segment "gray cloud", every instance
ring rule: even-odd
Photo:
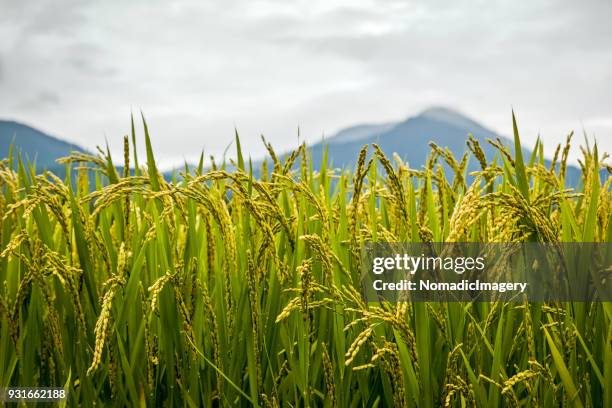
[[[35,95],[31,98],[22,101],[17,104],[17,109],[26,111],[30,111],[36,113],[43,111],[49,108],[60,104],[60,97],[56,92],[43,90]]]
[[[111,77],[119,72],[119,68],[111,66],[104,58],[105,52],[103,48],[92,43],[76,42],[67,46],[65,61],[68,65],[80,73],[84,75],[95,77]]]
[[[514,106],[526,142],[533,142],[539,131],[549,145],[562,141],[569,129],[581,130],[582,124],[598,136],[607,151],[612,150],[612,95],[606,91],[612,81],[612,45],[611,4],[608,0],[583,2],[536,0],[524,4],[510,1],[425,1],[363,0],[233,1],[223,2],[192,0],[163,1],[103,2],[70,0],[27,2],[0,1],[0,115],[16,117],[92,148],[106,138],[120,151],[120,138],[128,129],[129,110],[145,110],[161,160],[167,164],[193,158],[203,147],[208,153],[221,154],[237,125],[243,136],[243,145],[255,155],[264,153],[258,137],[263,132],[280,150],[294,145],[297,125],[305,139],[314,140],[343,126],[358,123],[401,119],[435,103],[455,106],[502,133],[510,133],[509,111]]]

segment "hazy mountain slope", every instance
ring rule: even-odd
[[[84,151],[81,147],[64,141],[26,125],[13,121],[6,121],[0,120],[0,158],[4,158],[8,156],[9,152],[9,145],[14,144],[14,152],[21,151],[22,157],[31,161],[36,160],[37,168],[41,169],[45,168],[49,169],[57,167],[56,159],[66,156],[73,150]]]
[[[325,146],[328,146],[328,156],[333,166],[342,168],[354,166],[359,153],[364,144],[371,143],[377,143],[389,158],[396,152],[412,168],[419,169],[424,165],[430,150],[429,142],[433,142],[442,147],[447,147],[455,156],[459,160],[467,148],[466,141],[469,133],[479,141],[489,161],[497,153],[496,149],[485,140],[500,138],[502,142],[513,150],[513,140],[507,137],[500,136],[493,131],[484,127],[475,121],[451,109],[440,107],[435,107],[426,110],[420,114],[395,124],[386,124],[384,128],[367,125],[355,126],[339,132],[334,136],[310,146],[314,169],[319,168],[321,163]],[[574,185],[578,183],[579,171],[576,167],[568,166],[566,180],[568,185]],[[472,156],[469,162],[468,171],[481,170],[477,162]],[[347,131],[352,132],[354,128],[360,131],[359,137],[346,138]],[[531,153],[527,146],[523,146],[523,153],[527,161]],[[551,163],[546,161],[547,166]]]
[[[498,135],[468,117],[446,108],[435,107],[427,110],[418,115],[398,123],[370,124],[357,125],[342,130],[332,137],[321,141],[310,146],[314,169],[320,168],[325,146],[328,146],[328,157],[334,167],[353,167],[360,151],[364,144],[377,143],[390,158],[395,152],[412,167],[418,169],[424,165],[430,150],[430,140],[442,147],[448,147],[458,159],[467,149],[466,142],[468,133],[473,135],[481,144],[489,160],[498,152],[486,142],[487,138],[495,139]],[[16,121],[0,121],[0,158],[7,157],[11,142],[22,153],[22,157],[32,161],[36,159],[37,168],[53,170],[60,174],[64,174],[64,168],[56,164],[56,159],[66,156],[73,150],[85,151],[78,146],[64,141]],[[579,169],[568,165],[567,176],[567,185],[577,185],[578,181]],[[479,170],[478,164],[475,159],[471,157],[468,171]],[[512,148],[513,144],[509,138],[500,137],[504,143]],[[257,176],[261,162],[255,162],[254,170]],[[523,151],[527,159],[531,153],[524,146]],[[164,174],[170,178],[171,171]]]
[[[340,144],[361,141],[359,140],[370,139],[384,133],[393,128],[397,124],[393,123],[388,123],[386,124],[368,124],[353,126],[344,129],[340,131],[327,141],[330,144]]]
[[[430,150],[429,143],[433,142],[442,147],[448,147],[458,158],[467,150],[466,142],[468,133],[472,134],[481,142],[487,156],[495,154],[494,149],[484,141],[488,138],[495,138],[496,134],[473,121],[453,111],[443,108],[431,108],[414,117],[409,118],[390,127],[385,131],[378,133],[373,132],[369,135],[361,137],[357,140],[339,141],[334,137],[311,146],[313,153],[313,164],[316,169],[322,157],[323,147],[329,145],[329,156],[335,167],[352,166],[359,151],[365,143],[377,143],[389,158],[395,152],[413,168],[419,168],[424,165],[428,154]],[[509,139],[504,139],[506,143],[510,144]],[[337,134],[342,135],[344,130]]]

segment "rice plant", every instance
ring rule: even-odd
[[[157,168],[147,128],[143,120],[146,161],[142,166],[136,154],[136,133],[125,139],[122,171],[109,153],[76,154],[61,161],[68,167],[65,180],[37,169],[12,155],[0,163],[0,369],[0,386],[61,386],[69,393],[65,405],[322,407],[612,406],[612,304],[604,302],[582,303],[423,302],[365,303],[359,290],[360,249],[365,242],[610,242],[612,238],[611,169],[597,147],[582,147],[582,183],[575,189],[567,189],[564,180],[571,140],[557,148],[552,164],[546,166],[540,141],[529,158],[522,156],[516,125],[514,150],[492,140],[500,154],[488,161],[476,139],[469,138],[465,156],[458,158],[434,144],[424,169],[413,169],[396,157],[390,159],[376,146],[364,146],[353,170],[333,169],[328,162],[313,170],[305,145],[286,156],[277,155],[264,140],[271,157],[257,170],[242,155],[238,138],[235,161],[205,167],[204,160],[168,182]],[[477,160],[482,170],[467,175],[467,160]],[[607,180],[599,177],[607,165]]]

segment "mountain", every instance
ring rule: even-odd
[[[389,158],[396,152],[411,168],[418,169],[424,165],[430,150],[429,142],[433,142],[442,147],[446,147],[459,159],[467,149],[466,141],[468,134],[472,134],[480,143],[489,161],[499,152],[485,140],[494,139],[498,137],[512,150],[513,142],[510,138],[499,136],[493,131],[460,113],[444,107],[435,107],[426,110],[419,114],[399,122],[378,124],[362,124],[343,129],[331,137],[309,146],[311,151],[313,168],[320,168],[326,146],[332,167],[346,168],[354,166],[360,150],[366,144],[377,143]],[[56,159],[66,156],[73,150],[84,151],[81,147],[66,142],[23,124],[12,121],[0,121],[0,159],[6,157],[11,143],[22,152],[22,157],[27,158],[31,161],[35,159],[39,170],[45,168],[63,174],[63,167],[57,165]],[[576,167],[568,166],[566,180],[568,185],[575,185],[579,182],[580,172]],[[480,170],[477,161],[470,157],[468,172]],[[523,151],[526,161],[530,156],[530,151],[523,147]],[[257,175],[261,163],[254,163],[254,170]],[[166,172],[165,176],[170,178],[173,172]]]
[[[472,134],[480,143],[488,159],[492,158],[497,151],[485,141],[488,137],[494,139],[499,136],[493,131],[486,128],[469,118],[451,109],[440,107],[434,107],[401,122],[381,125],[358,125],[340,131],[335,135],[311,146],[313,157],[313,167],[317,168],[322,158],[324,147],[328,145],[328,156],[333,163],[333,167],[344,167],[353,165],[360,150],[365,143],[377,143],[386,155],[391,156],[396,153],[413,168],[418,169],[424,165],[430,150],[429,142],[433,142],[442,147],[447,147],[458,159],[467,149],[466,141],[468,134]],[[512,146],[510,139],[500,137],[505,144]]]
[[[67,142],[26,125],[18,122],[0,120],[0,159],[8,157],[10,144],[13,144],[15,156],[20,150],[24,160],[36,161],[37,169],[51,169],[59,167],[56,161],[58,158],[68,156],[71,151],[86,151],[78,146]]]
[[[352,142],[357,142],[361,140],[366,140],[384,133],[393,128],[397,124],[393,123],[388,123],[386,124],[370,124],[358,125],[347,128],[340,131],[332,138],[326,141],[329,144],[340,144]]]
[[[363,144],[376,143],[390,159],[395,152],[412,168],[418,169],[424,166],[431,149],[429,145],[431,141],[443,148],[448,148],[458,160],[468,150],[466,142],[469,133],[479,142],[488,160],[492,160],[499,151],[489,144],[485,139],[499,139],[513,151],[514,142],[510,138],[502,136],[460,113],[445,107],[433,107],[417,115],[396,123],[377,125],[369,124],[354,126],[340,131],[333,136],[310,146],[314,169],[319,168],[326,145],[329,159],[333,167],[353,167]],[[566,180],[569,185],[577,185],[580,173],[576,167],[568,166]],[[470,156],[468,172],[480,170],[478,162]],[[531,152],[523,146],[523,153],[525,160],[529,159]]]

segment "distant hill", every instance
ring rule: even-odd
[[[466,141],[469,133],[479,141],[489,161],[498,151],[485,140],[498,138],[513,151],[514,142],[510,138],[502,136],[460,113],[444,107],[433,107],[400,122],[377,125],[367,124],[353,126],[340,131],[335,135],[310,146],[314,169],[319,168],[325,147],[328,146],[328,156],[333,166],[342,168],[354,166],[359,153],[364,144],[377,143],[386,155],[391,158],[393,153],[397,153],[411,168],[418,169],[424,166],[430,150],[429,142],[433,142],[442,148],[446,147],[459,159],[467,149]],[[569,185],[575,185],[579,180],[580,171],[575,167],[568,166],[566,180]],[[469,162],[468,171],[481,170],[477,162],[472,156]],[[528,160],[530,151],[523,145],[523,153]]]
[[[329,146],[328,155],[335,167],[341,167],[352,166],[362,146],[367,143],[377,143],[389,158],[395,152],[413,168],[419,168],[423,166],[431,149],[428,143],[433,142],[442,147],[447,147],[458,159],[467,149],[466,141],[468,134],[472,134],[480,143],[488,158],[492,158],[497,151],[485,141],[488,137],[494,139],[499,136],[493,131],[486,128],[475,121],[455,111],[441,107],[435,107],[426,110],[418,115],[396,123],[377,125],[370,124],[354,126],[340,131],[335,135],[311,146],[313,154],[313,165],[316,169],[322,157],[323,150],[325,145]],[[504,137],[500,137],[505,144],[513,146],[510,139]]]
[[[363,141],[382,134],[388,131],[394,127],[397,123],[389,123],[385,124],[366,124],[353,126],[342,130],[337,133],[331,138],[325,141],[330,144],[340,144]]]
[[[498,137],[512,149],[513,143],[511,139],[498,135],[493,131],[484,127],[474,120],[448,108],[435,107],[426,110],[419,114],[399,122],[378,124],[362,124],[349,127],[338,132],[334,135],[310,146],[314,169],[320,168],[325,147],[328,146],[328,157],[333,167],[345,168],[354,166],[360,150],[366,144],[377,143],[390,158],[395,152],[412,168],[419,169],[424,165],[430,150],[429,142],[433,142],[442,147],[446,147],[459,159],[467,149],[466,142],[468,134],[472,134],[480,143],[488,159],[492,159],[498,151],[485,141],[489,138],[494,139]],[[11,143],[22,152],[22,156],[32,161],[36,160],[37,170],[48,169],[63,175],[64,169],[55,162],[58,158],[67,156],[72,151],[86,151],[82,148],[47,134],[31,127],[17,122],[0,120],[0,159],[6,157]],[[578,185],[580,173],[575,166],[568,166],[566,179],[567,185]],[[474,158],[470,158],[468,171],[479,170],[478,164]],[[527,159],[531,152],[523,146],[523,152]],[[259,173],[260,163],[255,163],[255,172]],[[163,173],[170,178],[173,171]],[[178,167],[178,171],[182,171],[182,167]]]
[[[71,151],[85,151],[82,147],[69,143],[24,124],[17,122],[0,120],[0,158],[4,158],[8,157],[9,151],[9,146],[13,143],[15,155],[20,150],[24,161],[27,157],[32,163],[35,159],[37,169],[53,169],[58,167],[56,161],[58,158],[68,156]]]

